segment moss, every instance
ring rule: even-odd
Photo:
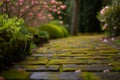
[[[68,37],[69,35],[69,34],[65,27],[61,26],[59,26],[64,34],[64,37]]]
[[[71,60],[67,59],[53,59],[47,64],[83,64],[87,63],[87,60],[75,60],[69,59]]]
[[[104,54],[110,54],[119,53],[120,51],[116,49],[113,49],[109,50],[100,50],[99,53]]]
[[[98,53],[98,52],[94,50],[95,51],[90,51],[86,50],[88,51],[83,51],[87,54],[93,54],[93,55]]]
[[[64,37],[68,37],[69,35],[68,31],[67,30],[64,26],[59,23],[61,21],[57,20],[53,20],[55,21],[51,21],[50,24],[53,24],[61,28],[62,32],[64,33]]]
[[[35,60],[24,61],[20,63],[16,63],[19,64],[32,64],[30,65],[38,64],[42,64],[40,65],[44,64],[47,64],[48,60],[49,59],[43,58],[39,58],[41,59]]]
[[[24,65],[24,68],[28,70],[31,69],[36,69],[41,67],[38,65]]]
[[[120,69],[120,65],[119,61],[114,61],[109,64],[113,67],[114,70],[119,71]]]
[[[92,73],[88,72],[84,72],[82,75],[82,78],[85,80],[101,80],[99,77]]]
[[[64,37],[64,33],[63,32],[58,26],[51,24],[44,24],[40,26],[39,30],[42,31],[46,31],[50,36],[50,38],[59,38]]]
[[[65,53],[63,54],[54,54],[54,56],[65,57],[75,57],[80,56],[84,56],[84,54],[73,54]]]
[[[23,71],[19,71],[11,70],[9,71],[4,71],[0,73],[0,75],[4,77],[5,79],[6,80],[28,80],[28,79],[30,75],[30,73]]]
[[[87,56],[83,57],[74,57],[75,60],[88,60],[89,59],[90,60],[91,59],[90,56]]]

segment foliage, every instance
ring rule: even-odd
[[[39,28],[38,30],[39,27],[27,27],[28,30],[33,37],[33,40],[32,38],[33,44],[31,45],[34,45],[34,43],[39,46],[47,42],[49,42],[49,36],[47,32],[43,31],[39,31]]]
[[[68,37],[69,36],[69,32],[67,30],[64,25],[60,24],[60,21],[58,20],[53,20],[55,21],[51,21],[50,23],[56,25],[60,27],[64,34],[64,37]]]
[[[41,26],[40,26],[39,30],[41,31],[45,31],[49,34],[51,39],[55,38],[59,38],[64,37],[64,34],[60,27],[56,25],[52,24],[48,23],[50,24],[44,24]]]
[[[8,18],[8,16],[6,15],[0,15],[0,54],[2,58],[0,61],[1,62],[0,67],[6,67],[4,66],[9,67],[12,63],[13,62],[19,61],[24,59],[27,54],[28,56],[29,50],[29,43],[30,45],[29,35],[26,33],[28,33],[26,29],[24,27],[24,21],[21,19],[16,18],[18,17],[12,18]],[[1,69],[3,68],[0,68]]]
[[[100,32],[101,30],[99,23],[100,25],[100,23],[97,19],[96,17],[97,13],[101,8],[102,2],[102,0],[92,0],[94,1],[88,0],[79,0],[79,3],[78,3],[80,7],[80,14],[79,12],[80,16],[78,16],[80,20],[79,23],[79,31],[84,33],[85,32]]]
[[[120,22],[119,24],[120,20],[120,14],[119,16],[120,12],[120,1],[118,0],[113,0],[112,4],[108,6],[106,6],[100,11],[98,15],[98,19],[100,20],[102,24],[101,23],[103,30],[105,30],[108,36],[120,36]]]

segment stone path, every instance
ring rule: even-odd
[[[91,36],[81,36],[58,39],[50,41],[50,43],[45,45],[44,47],[36,49],[34,52],[34,54],[30,56],[24,61],[20,63],[16,64],[15,68],[21,68],[31,73],[30,80],[120,80],[120,51],[106,44],[100,42],[95,39],[97,39],[102,36],[100,35],[93,35]]]

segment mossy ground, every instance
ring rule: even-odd
[[[39,73],[46,72],[56,72],[61,73],[68,72],[72,72],[76,74],[78,74],[74,72],[83,72],[78,76],[77,77],[83,78],[80,80],[103,80],[101,76],[100,75],[104,75],[104,76],[106,75],[105,80],[114,80],[110,77],[115,74],[117,74],[113,72],[118,72],[119,75],[120,71],[120,63],[119,65],[120,57],[120,50],[114,48],[109,45],[108,45],[97,40],[99,38],[104,36],[100,35],[81,35],[83,36],[78,36],[65,38],[52,40],[47,44],[43,47],[42,47],[35,49],[35,53],[27,58],[26,60],[20,63],[17,63],[16,66],[22,66],[23,69],[28,71],[31,72],[41,72]],[[44,74],[44,79],[48,75],[53,75],[51,74]],[[107,74],[105,74],[106,72],[111,74],[108,76]],[[118,80],[120,79],[117,75],[116,75],[118,78],[115,79]],[[36,77],[32,78],[30,77],[31,79],[35,79]],[[101,74],[99,75],[95,75],[98,73]],[[41,77],[38,79],[42,79]],[[53,79],[51,78],[50,78],[51,80]],[[38,77],[40,76],[36,76]],[[94,72],[96,73],[93,73]]]
[[[6,80],[28,80],[30,76],[30,73],[23,71],[12,70],[8,71],[3,71],[0,75],[4,77],[5,79]]]

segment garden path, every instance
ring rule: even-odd
[[[31,73],[30,78],[28,79],[33,80],[120,80],[120,50],[119,50],[97,40],[99,38],[103,36],[101,35],[85,35],[83,36],[69,37],[67,38],[51,40],[50,43],[47,44],[42,47],[38,48],[34,50],[32,55],[28,57],[27,58],[26,60],[20,63],[16,64],[15,68],[16,67],[19,67]]]

